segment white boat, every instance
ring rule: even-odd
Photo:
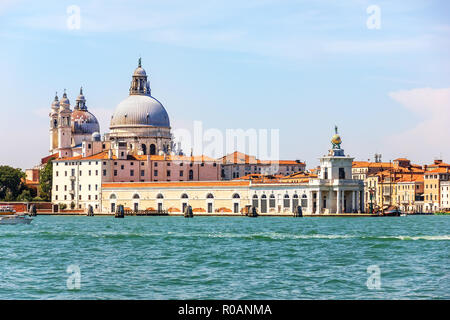
[[[30,217],[26,215],[20,214],[15,214],[13,215],[6,215],[0,216],[0,225],[6,225],[25,224],[30,224],[33,219]]]

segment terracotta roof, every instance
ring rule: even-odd
[[[128,155],[126,160],[130,160],[145,161],[150,157],[150,161],[179,161],[202,162],[218,162],[218,160],[203,155],[201,156],[191,156],[165,155],[167,156],[161,155]],[[103,151],[91,156],[86,157],[82,157],[81,155],[73,157],[61,158],[57,160],[61,161],[80,160],[104,160],[109,159],[108,155],[109,151]],[[112,156],[111,160],[117,160],[117,156]]]
[[[171,187],[175,188],[180,187],[229,187],[248,186],[251,182],[244,180],[240,181],[234,180],[229,181],[184,181],[162,182],[122,182],[106,183],[102,184],[102,188],[152,188]]]
[[[220,161],[224,164],[255,164],[270,165],[274,164],[287,165],[305,165],[305,163],[297,160],[260,160],[253,156],[248,155],[241,152],[236,151],[223,157],[218,159]]]
[[[426,171],[425,170],[425,174],[432,173],[449,173],[450,170],[449,167],[439,167],[434,169]]]
[[[58,153],[54,153],[54,154],[47,156],[41,159],[41,164],[45,164],[52,158],[58,159],[59,158],[59,154]]]

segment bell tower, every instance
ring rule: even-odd
[[[50,154],[54,154],[57,150],[58,146],[58,123],[59,113],[60,103],[58,98],[57,93],[56,93],[54,101],[52,103],[51,107],[51,111],[49,115],[50,119],[50,148],[49,150]]]
[[[64,89],[63,97],[60,102],[60,106],[58,120],[58,145],[59,157],[68,157],[72,156],[71,141],[72,140],[71,133],[71,114],[72,112],[70,108],[70,102]]]

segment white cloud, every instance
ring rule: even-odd
[[[413,113],[419,120],[417,124],[411,124],[411,128],[403,132],[391,136],[387,139],[386,143],[394,150],[401,153],[408,154],[411,158],[429,162],[432,158],[441,154],[445,157],[444,151],[449,156],[448,150],[450,149],[450,127],[449,123],[450,117],[450,88],[435,89],[431,88],[418,88],[410,90],[404,90],[388,93],[391,98],[402,105],[406,110]]]

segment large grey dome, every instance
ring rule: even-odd
[[[110,128],[131,127],[149,126],[158,127],[170,127],[170,123],[168,115],[165,109],[161,103],[153,97],[146,95],[130,95],[118,105],[111,119]]]

